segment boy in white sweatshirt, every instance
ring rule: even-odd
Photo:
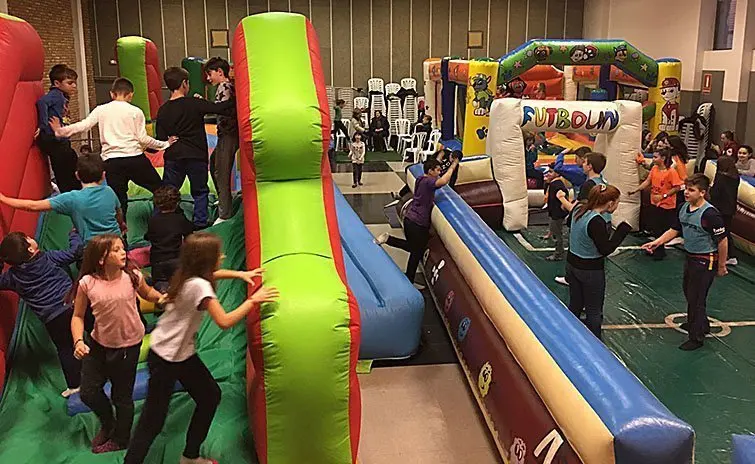
[[[62,126],[57,118],[50,119],[50,125],[57,137],[70,137],[75,134],[87,131],[98,124],[102,149],[101,156],[105,164],[107,184],[114,190],[120,202],[125,219],[128,202],[128,182],[132,181],[152,192],[163,183],[160,176],[144,153],[145,149],[165,150],[176,140],[173,138],[166,142],[157,140],[149,136],[146,132],[144,115],[140,109],[130,103],[134,93],[134,86],[128,79],[119,78],[114,81],[110,92],[112,101],[94,108],[86,118],[72,125]]]

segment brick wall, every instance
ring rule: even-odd
[[[73,15],[72,11],[71,0],[45,0],[43,7],[38,0],[8,0],[8,10],[9,14],[23,19],[31,24],[41,37],[45,51],[45,69],[49,70],[54,64],[65,63],[76,69],[76,60],[74,48]],[[90,108],[95,105],[95,94],[93,58],[93,30],[91,10],[91,1],[82,0],[82,13],[84,26],[85,48],[89,94]],[[70,112],[72,120],[77,120],[81,118],[78,100],[76,95],[71,97]],[[49,81],[45,72],[44,81],[45,87],[49,87]],[[84,88],[80,79],[78,83],[80,88]],[[81,76],[81,71],[77,69]]]

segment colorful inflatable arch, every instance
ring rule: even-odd
[[[141,109],[148,123],[155,119],[159,108],[162,104],[161,85],[161,75],[157,47],[151,40],[136,36],[120,37],[116,43],[116,56],[119,76],[129,79],[133,83],[135,91],[132,103]]]
[[[330,126],[327,98],[316,33],[311,23],[302,15],[286,13],[267,13],[243,18],[233,38],[233,58],[236,65],[237,108],[241,143],[241,166],[245,215],[247,266],[266,268],[265,283],[281,290],[281,300],[264,306],[248,319],[248,401],[257,454],[262,464],[292,463],[343,464],[356,462],[360,430],[360,395],[356,369],[360,340],[359,308],[347,282],[336,213],[334,187],[327,156]]]
[[[2,193],[13,197],[32,198],[42,198],[49,194],[50,187],[48,164],[34,144],[34,133],[37,127],[37,115],[35,103],[44,93],[42,81],[44,73],[44,50],[40,37],[30,24],[16,17],[0,14],[0,79],[3,83],[3,89],[0,93],[0,163],[3,167],[0,182]],[[4,385],[8,352],[15,325],[18,308],[17,295],[4,292],[0,294],[0,385]],[[0,240],[11,231],[21,231],[33,237],[37,234],[38,214],[20,211],[1,206]]]
[[[607,164],[602,174],[610,183],[617,186],[622,192],[621,204],[613,217],[616,224],[626,220],[633,228],[639,227],[639,198],[627,196],[627,192],[637,187],[638,182],[635,158],[642,131],[642,108],[640,103],[631,101],[600,102],[582,101],[546,101],[503,98],[493,102],[490,117],[490,127],[487,139],[487,151],[493,159],[494,174],[503,195],[504,205],[503,226],[506,230],[513,231],[526,228],[528,219],[528,197],[525,170],[525,157],[522,131],[538,132],[597,133],[594,150],[606,154]]]

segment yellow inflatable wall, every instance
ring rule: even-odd
[[[658,61],[658,77],[657,86],[649,88],[648,95],[648,100],[655,103],[656,112],[648,127],[654,138],[659,132],[664,131],[671,135],[677,135],[678,131],[680,115],[681,87],[681,77],[682,65],[680,61]]]
[[[496,92],[499,62],[475,61],[470,61],[469,65],[463,137],[463,151],[465,156],[486,154],[486,141],[490,119],[489,115],[491,106]]]

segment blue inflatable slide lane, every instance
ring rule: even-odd
[[[445,186],[437,191],[432,216],[433,233],[424,265],[425,273],[468,380],[501,454],[508,462],[611,464],[688,464],[693,462],[694,432],[690,426],[676,417],[597,339],[565,307],[558,299],[453,190]],[[408,168],[407,183],[412,189],[423,168],[415,165]]]
[[[405,358],[415,353],[419,344],[424,307],[424,299],[384,250],[373,242],[373,237],[338,189],[334,186],[337,215],[340,231],[348,282],[357,300],[361,315],[361,331],[360,359],[386,359]]]
[[[755,464],[755,435],[732,435],[732,464]]]

